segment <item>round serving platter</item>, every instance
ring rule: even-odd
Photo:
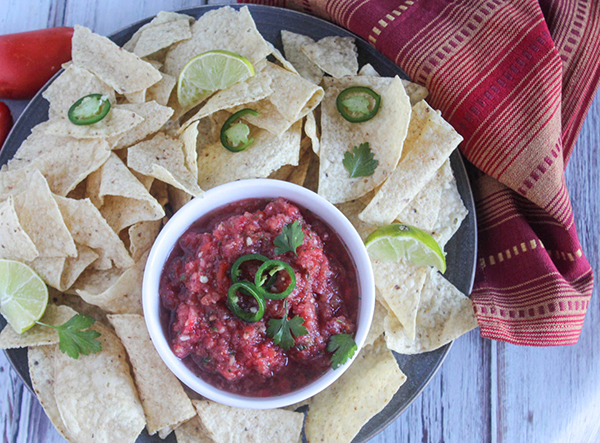
[[[315,40],[328,36],[355,37],[358,50],[359,67],[369,62],[383,76],[397,76],[408,79],[407,75],[396,65],[377,51],[364,40],[349,31],[323,20],[295,11],[265,6],[247,5],[261,34],[282,52],[280,30],[287,30],[295,33],[307,35]],[[469,213],[460,228],[446,246],[447,269],[444,276],[465,294],[470,294],[473,284],[476,262],[477,234],[474,202],[465,166],[460,153],[456,150],[450,158],[453,171],[457,181],[459,193]],[[367,423],[352,442],[361,443],[369,440],[395,420],[415,399],[422,391],[439,368],[450,348],[449,344],[435,351],[414,355],[395,355],[401,369],[407,376],[407,380],[384,409]],[[32,128],[48,118],[48,102],[40,95],[62,71],[61,69],[36,95],[23,112],[10,133],[0,154],[0,167],[12,158],[21,144],[29,135]],[[26,349],[5,350],[8,359],[27,387],[32,391],[28,368]],[[121,47],[143,25],[151,21],[152,17],[130,25],[108,37]],[[177,442],[173,432],[163,441],[157,435],[149,436],[145,430],[137,439],[137,443]],[[223,6],[203,6],[177,11],[197,18],[210,10]],[[0,315],[0,326],[4,327],[6,321]],[[244,5],[230,5],[237,10]]]

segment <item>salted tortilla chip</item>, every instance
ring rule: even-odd
[[[138,261],[144,253],[151,248],[162,226],[162,220],[158,220],[154,221],[148,221],[136,223],[129,228],[128,233],[130,242],[129,243],[129,247],[133,260]]]
[[[101,333],[98,339],[102,346],[102,352],[85,356],[81,355],[77,360],[61,353],[55,355],[54,391],[57,405],[67,431],[77,442],[94,442],[98,443],[129,442],[133,443],[145,425],[144,413],[131,376],[125,350],[119,339],[111,330],[100,323],[96,323],[91,328]]]
[[[149,56],[175,43],[191,38],[192,34],[190,28],[190,22],[186,17],[178,20],[152,25],[142,31],[132,52],[139,57],[144,57]]]
[[[417,227],[423,230],[431,232],[434,230],[439,214],[442,195],[442,191],[446,181],[450,182],[445,178],[448,173],[452,176],[451,168],[448,159],[445,164],[436,173],[430,181],[425,184],[423,188],[419,191],[402,212],[397,216],[396,220],[402,223]]]
[[[203,191],[196,182],[196,177],[186,168],[182,141],[178,139],[174,139],[166,136],[162,133],[158,133],[152,139],[138,143],[128,149],[127,158],[127,163],[129,167],[143,174],[152,176],[197,197],[203,195]]]
[[[335,78],[340,78],[346,76],[356,76],[358,72],[358,55],[354,37],[348,37],[332,36],[323,38],[316,42],[307,42],[301,45],[301,50],[307,58],[328,74]]]
[[[248,115],[243,118],[249,123],[267,130],[276,135],[281,135],[293,124],[315,108],[321,102],[324,93],[322,88],[304,79],[298,75],[274,64],[268,62],[263,71],[272,78],[271,88],[273,92],[269,96],[250,105],[241,105],[233,108],[230,112],[236,112],[247,106],[259,112],[259,116]]]
[[[198,173],[197,154],[198,125],[198,120],[187,127],[180,136],[180,140],[183,144],[185,166],[197,182]]]
[[[284,165],[277,170],[272,172],[268,177],[270,179],[285,181],[290,175],[296,167],[297,166],[289,165]]]
[[[302,186],[305,180],[307,174],[311,159],[313,154],[310,150],[309,145],[310,143],[308,138],[304,138],[301,143],[301,153],[298,166],[293,168],[293,169],[286,179],[286,181]]]
[[[418,84],[402,78],[402,82],[407,94],[410,99],[411,106],[413,106],[420,101],[425,99],[428,95],[428,90],[424,87]],[[358,75],[360,75],[379,77],[381,75],[369,64],[365,64],[360,70]]]
[[[184,391],[179,381],[167,367],[155,349],[149,336],[143,316],[139,315],[109,315],[108,318],[126,349],[133,369],[135,383],[140,396],[147,422],[148,434],[153,435],[160,430],[167,428],[171,430],[196,415],[194,407]]]
[[[0,334],[0,349],[10,349],[54,344],[59,342],[58,332],[55,329],[36,324],[32,328],[21,334],[17,334],[11,326],[7,324]],[[65,323],[72,317],[78,313],[67,306],[57,306],[52,304],[48,304],[43,316],[40,320],[41,322],[55,326],[61,325]]]
[[[362,220],[372,224],[383,225],[391,223],[404,209],[420,190],[435,174],[462,140],[462,138],[449,123],[444,120],[439,113],[433,110],[424,100],[414,105],[411,117],[402,157],[397,167],[391,176],[384,183],[360,216]]]
[[[307,114],[304,126],[304,130],[305,134],[309,137],[313,151],[317,155],[319,155],[320,146],[320,142],[318,132],[316,120],[315,115],[313,110]]]
[[[187,15],[174,12],[166,11],[160,11],[154,19],[150,22],[144,25],[137,30],[133,35],[130,40],[123,45],[123,49],[133,53],[135,47],[141,36],[144,31],[151,27],[165,23],[186,19],[187,19],[191,25],[195,20],[193,17]]]
[[[175,429],[175,432],[177,443],[214,443],[212,439],[207,434],[207,432],[204,428],[198,416],[195,416]]]
[[[320,167],[319,166],[320,163],[318,155],[312,155],[310,161],[305,179],[303,186],[312,191],[316,193],[318,191],[319,171]]]
[[[76,243],[77,253],[77,257],[70,257],[66,258],[60,278],[60,283],[58,286],[54,285],[55,288],[61,291],[68,291],[74,283],[83,272],[87,268],[99,258],[99,255],[92,249],[86,246],[82,245]]]
[[[417,316],[416,333],[414,341],[409,338],[397,318],[391,314],[387,316],[384,323],[386,340],[389,348],[401,354],[415,354],[435,350],[473,329],[478,325],[474,314],[472,302],[440,274],[433,270],[428,275],[421,293],[421,300]]]
[[[137,56],[121,48],[105,37],[93,33],[87,28],[76,25],[72,41],[72,57],[74,65],[86,69],[94,74],[102,81],[110,86],[117,92],[121,94],[130,93],[146,89],[158,82],[161,78],[160,72],[150,64],[142,60]]]
[[[258,410],[234,408],[209,401],[194,400],[193,403],[197,411],[203,426],[215,443],[238,442],[258,443],[271,442],[295,442],[299,440],[304,418],[303,414],[280,409]]]
[[[170,199],[168,193],[169,185],[159,180],[154,180],[150,189],[151,195],[164,207],[168,203]],[[160,221],[162,220],[157,220]]]
[[[93,318],[105,325],[109,325],[106,315],[106,312],[97,306],[89,304],[76,294],[70,294],[59,291],[53,288],[49,288],[49,302],[58,306],[64,306],[75,310],[76,312]]]
[[[180,131],[182,131],[189,125],[221,110],[227,109],[264,99],[274,91],[271,88],[272,78],[267,68],[259,72],[255,75],[244,82],[237,83],[223,90],[219,91],[209,98],[206,102],[195,114],[182,124]]]
[[[361,76],[338,79],[326,78],[326,92],[321,111],[320,169],[319,178],[319,194],[334,204],[353,200],[367,193],[381,184],[392,174],[400,158],[410,118],[411,110],[408,97],[399,78],[382,78]],[[358,124],[349,122],[337,111],[336,100],[340,92],[351,86],[367,86],[385,98],[376,116],[370,120]],[[362,143],[368,143],[375,159],[379,162],[373,175],[367,177],[351,178],[343,164],[344,154]]]
[[[46,178],[51,190],[55,194],[63,196],[70,192],[92,172],[96,170],[107,160],[110,155],[109,145],[105,140],[95,139],[84,140],[63,136],[52,136],[44,133],[45,123],[35,127],[30,135],[22,144],[19,149],[8,163],[9,174],[18,171],[26,170],[28,171],[39,170]],[[17,172],[14,180],[19,180],[20,176]]]
[[[199,152],[198,161],[199,176],[198,181],[201,188],[206,190],[224,183],[242,179],[268,177],[271,172],[287,164],[297,165],[299,160],[300,146],[301,122],[298,122],[280,137],[277,137],[265,130],[252,129],[254,141],[253,145],[244,151],[234,153],[227,150],[218,142],[204,148]]]
[[[144,119],[141,123],[123,134],[112,149],[121,149],[135,144],[150,135],[155,133],[160,130],[173,114],[173,110],[169,107],[163,106],[154,101],[150,101],[142,104],[137,104],[121,105],[120,108],[134,113],[140,116]]]
[[[58,288],[61,287],[61,277],[65,267],[66,257],[39,257],[30,262],[26,262],[27,265],[31,267],[46,284],[54,288]]]
[[[23,229],[32,240],[41,257],[75,257],[77,253],[73,239],[66,226],[56,202],[53,197],[45,178],[37,170],[31,177],[28,189],[14,196],[14,208]]]
[[[121,108],[121,106],[113,106],[106,117],[99,122],[91,125],[75,125],[65,118],[54,118],[49,120],[45,128],[46,134],[57,136],[67,136],[79,139],[104,139],[121,135],[125,133],[143,122],[143,117],[129,110]]]
[[[89,176],[87,183],[87,195],[95,205],[99,208],[101,213],[113,230],[118,233],[123,229],[138,222],[161,219],[165,214],[163,208],[136,178],[116,155],[112,154],[106,162],[100,169]]]
[[[301,45],[308,43],[314,43],[314,40],[307,36],[290,32],[282,29],[281,36],[284,52],[287,59],[294,67],[301,76],[315,84],[319,85],[323,77],[323,70],[306,56],[301,50]]]
[[[113,106],[116,102],[115,93],[113,89],[87,70],[71,64],[61,75],[52,82],[42,95],[50,103],[49,114],[51,118],[56,116],[64,118],[67,118],[70,107],[80,98],[93,93],[101,94],[107,97]]]
[[[210,11],[200,17],[192,26],[192,38],[177,44],[168,52],[164,65],[164,72],[177,77],[184,66],[192,57],[210,50],[227,50],[246,57],[253,64],[265,58],[271,51],[269,46],[257,29],[248,8],[244,6],[237,11],[230,7],[224,7]]]
[[[192,200],[193,196],[179,189],[169,185],[167,185],[167,189],[169,202],[173,212],[177,212],[184,206]]]
[[[384,332],[384,320],[388,312],[387,308],[383,304],[376,300],[375,305],[374,314],[368,334],[366,338],[363,346],[372,345]]]
[[[54,384],[55,358],[60,352],[57,345],[51,345],[47,346],[36,346],[28,349],[28,361],[29,371],[32,387],[36,395],[46,414],[56,429],[67,441],[74,442],[72,437],[67,430],[62,420],[56,401],[54,393]]]
[[[159,105],[167,106],[170,97],[174,87],[177,83],[177,79],[172,76],[167,74],[161,73],[161,80],[146,90],[146,100],[149,101],[155,100]]]
[[[432,236],[438,243],[442,249],[459,228],[462,222],[468,214],[468,211],[464,205],[461,197],[458,191],[456,180],[449,164],[443,167],[445,179],[442,192],[440,208],[436,224],[432,231]]]
[[[114,314],[137,314],[142,315],[142,282],[145,265],[148,255],[148,250],[134,266],[126,270],[111,269],[106,271],[86,270],[73,286],[73,290],[87,303],[98,306],[107,311]]]
[[[66,224],[75,242],[93,249],[98,255],[98,261],[95,265],[94,269],[110,269],[113,265],[119,268],[126,268],[133,266],[134,262],[118,235],[111,228],[98,210],[89,199],[77,200],[54,196]]]
[[[372,345],[363,348],[347,371],[330,387],[313,397],[306,419],[305,432],[308,441],[332,442],[350,442],[367,422],[387,405],[402,384],[406,381],[406,377],[399,368],[394,356],[386,347],[382,340],[378,340]]]
[[[140,104],[145,102],[146,100],[147,89],[143,89],[143,90],[130,93],[124,95],[127,100],[130,104]]]
[[[367,64],[363,65],[358,72],[358,75],[363,75],[367,76],[380,77],[380,75],[371,64],[367,63]]]
[[[25,231],[22,226],[15,210],[13,197],[9,195],[8,199],[0,204],[0,258],[4,259],[22,261],[31,261],[40,255],[33,241]]]

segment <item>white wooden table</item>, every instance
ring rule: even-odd
[[[482,339],[475,330],[456,341],[441,369],[421,395],[403,415],[371,441],[379,443],[403,442],[445,442],[449,443],[490,442],[525,442],[529,443],[600,442],[600,303],[596,287],[579,343],[573,346],[558,348],[528,348]],[[176,10],[205,3],[198,0],[0,0],[0,34],[18,32],[56,26],[81,24],[101,34],[107,35],[133,22],[155,14],[161,10]],[[567,179],[582,245],[596,272],[600,262],[600,163],[597,149],[600,142],[600,99],[596,98],[590,110],[567,170]],[[0,352],[0,435],[4,443],[59,442],[64,441],[53,428],[35,397],[30,394],[4,356]],[[27,102],[8,102],[16,120]]]

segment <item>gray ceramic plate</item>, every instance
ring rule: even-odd
[[[263,6],[248,5],[258,29],[266,39],[282,50],[280,31],[285,30],[307,35],[316,40],[328,36],[356,37],[360,66],[369,63],[383,76],[398,76],[408,78],[405,73],[361,38],[333,24],[295,11]],[[451,346],[447,345],[435,351],[418,355],[395,355],[400,367],[407,376],[407,381],[384,409],[367,423],[355,439],[354,443],[365,442],[382,430],[401,414],[421,392],[441,365]],[[469,214],[458,231],[447,246],[447,260],[448,266],[445,276],[464,293],[469,294],[472,288],[475,268],[477,247],[475,209],[468,178],[461,155],[456,150],[451,157],[452,167],[458,183],[458,188]],[[32,100],[21,116],[10,134],[0,155],[0,165],[5,164],[14,154],[22,142],[29,135],[31,128],[47,119],[48,103],[41,95],[41,91]],[[31,391],[31,385],[27,364],[27,351],[23,349],[6,351],[8,358],[27,386]],[[136,30],[151,19],[149,18],[128,27],[109,37],[120,46],[127,42]],[[173,433],[164,441],[157,436],[150,437],[145,431],[137,440],[138,443],[162,442],[176,442]],[[192,16],[197,17],[219,6],[205,6],[179,11]],[[0,326],[5,326],[5,320],[0,315]]]

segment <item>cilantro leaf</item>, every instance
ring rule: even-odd
[[[355,95],[347,98],[342,102],[343,106],[347,108],[351,113],[356,114],[363,115],[367,115],[370,113],[369,106],[370,101],[366,97],[359,95]]]
[[[349,151],[345,152],[343,162],[344,167],[347,169],[351,178],[363,177],[373,175],[377,166],[378,166],[379,161],[374,159],[374,155],[371,150],[368,142],[366,142],[354,147],[351,152]]]
[[[304,234],[298,221],[297,220],[287,225],[282,228],[282,234],[278,235],[274,240],[275,250],[275,254],[280,255],[291,251],[297,256],[296,248],[303,244]]]
[[[308,330],[303,325],[305,319],[298,315],[294,316],[292,319],[288,320],[287,315],[287,300],[285,306],[286,313],[282,319],[270,319],[268,323],[267,335],[273,338],[274,343],[278,345],[285,350],[288,350],[295,345],[295,341],[294,336],[297,337],[308,334]]]
[[[327,352],[334,352],[331,358],[331,363],[333,370],[337,369],[353,357],[357,349],[357,345],[351,334],[338,334],[331,337],[327,345]]]
[[[79,314],[75,314],[72,318],[62,325],[58,326],[51,325],[40,322],[37,323],[57,330],[59,338],[59,348],[62,352],[67,354],[70,358],[78,359],[80,354],[88,355],[91,353],[96,353],[101,352],[102,348],[101,343],[95,339],[102,335],[98,332],[93,330],[86,330],[95,323],[95,319],[90,317]]]

